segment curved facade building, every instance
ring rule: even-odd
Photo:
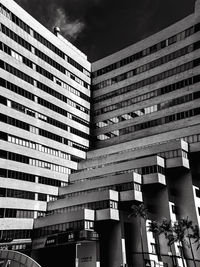
[[[22,240],[12,238],[15,231],[33,229],[31,255],[44,267],[57,266],[58,260],[68,266],[91,267],[145,266],[158,267],[200,267],[200,254],[196,243],[192,243],[193,251],[182,242],[175,242],[170,248],[164,235],[157,236],[148,231],[148,224],[153,221],[160,221],[164,218],[173,222],[187,217],[200,228],[200,182],[199,178],[200,126],[200,1],[196,1],[194,13],[157,33],[107,57],[90,64],[84,55],[64,39],[56,30],[56,36],[45,29],[19,7],[0,0],[2,6],[1,27],[2,42],[1,47],[1,74],[1,105],[3,112],[2,118],[1,151],[2,159],[1,198],[4,203],[2,207],[2,243],[7,240],[8,247],[16,242],[23,246]],[[27,201],[34,212],[34,218],[7,218],[7,209],[24,210],[23,201]],[[147,209],[149,214],[145,220],[129,217],[132,204],[139,206],[142,202]],[[21,195],[21,191],[34,193],[34,199],[20,200],[19,206],[13,206]],[[91,121],[89,117],[90,78],[90,69],[92,73]],[[33,182],[17,177],[29,177],[16,172],[29,174]],[[28,91],[33,100],[15,91],[20,92]],[[27,142],[36,144],[36,149],[24,144]],[[67,158],[61,158],[62,153],[69,153]],[[91,128],[91,145],[89,141],[89,128]],[[15,38],[23,44],[16,44]],[[58,154],[49,151],[59,150]],[[15,19],[16,15],[20,20]]]
[[[57,32],[51,33],[13,1],[1,0],[0,5],[0,127],[0,243],[14,249],[30,249],[33,224],[34,219],[43,216],[46,211],[47,202],[57,199],[58,193],[58,188],[67,185],[69,174],[77,169],[77,163],[84,158],[89,145],[90,99],[90,71],[91,67],[86,56],[64,38]]]

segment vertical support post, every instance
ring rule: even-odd
[[[79,265],[78,252],[78,246],[82,245],[80,244],[82,243],[76,243],[75,246],[75,267],[78,267]]]

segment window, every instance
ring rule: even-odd
[[[0,12],[9,19],[13,21],[14,23],[25,31],[29,34],[35,38],[40,42],[46,46],[54,52],[59,56],[63,58],[63,59],[67,58],[68,63],[72,65],[80,71],[84,73],[86,75],[90,77],[90,73],[86,70],[78,63],[70,57],[65,55],[64,53],[47,40],[28,26],[28,25],[7,9],[6,7],[1,4],[0,5]]]
[[[189,85],[198,83],[200,80],[200,75],[198,75],[193,77],[192,77],[173,84],[165,86],[165,87],[155,90],[150,93],[148,93],[132,98],[131,101],[130,100],[126,100],[114,105],[100,109],[95,111],[95,115],[99,115],[106,112],[110,111],[110,108],[115,109],[122,108],[120,107],[127,106],[124,104],[128,101],[129,101],[131,102],[127,104],[130,105],[133,103],[137,103],[153,97],[171,92],[179,89],[183,87],[189,86]],[[112,92],[112,95],[108,94],[108,96],[107,98],[105,94],[101,97],[96,98],[95,102],[101,101],[111,97],[114,96]],[[117,92],[116,96],[117,94],[118,96],[118,91],[115,91],[115,93]]]
[[[84,81],[77,77],[78,76],[73,75],[62,66],[37,49],[35,48],[34,47],[35,54],[60,71],[64,73],[70,73],[70,77],[78,83],[84,86],[85,88],[90,89],[90,86]],[[30,51],[32,51],[32,47],[31,44],[26,41],[18,35],[13,32],[12,30],[8,29],[5,25],[1,24],[2,30],[2,32],[24,47]],[[14,57],[28,66],[32,68],[33,68],[33,63],[28,59],[24,57],[13,51],[12,56]],[[40,73],[50,79],[53,80],[53,75],[37,65],[36,66],[36,71]],[[63,55],[62,56],[64,59],[65,57],[64,53],[60,50],[56,48],[55,49],[55,53],[59,51],[59,55]],[[50,47],[54,47],[52,43]],[[39,35],[40,34],[36,34],[34,37]],[[40,40],[44,39],[42,36]],[[47,43],[50,43],[45,39]]]
[[[134,190],[141,192],[141,185],[137,183],[134,183]]]
[[[128,57],[123,59],[120,61],[107,66],[92,73],[92,76],[95,77],[102,75],[113,70],[130,63],[141,58],[146,56],[152,53],[154,53],[174,43],[184,39],[189,36],[193,34],[195,32],[199,31],[200,29],[199,23],[189,28],[182,32],[178,33],[178,34],[171,37],[156,44]]]
[[[11,30],[1,23],[1,29],[3,33],[9,37],[22,46],[28,50],[31,51],[31,45],[26,41],[18,35]]]
[[[3,230],[1,231],[0,232],[1,238],[8,241],[9,242],[14,239],[30,239],[31,237],[32,230]]]
[[[171,205],[172,213],[177,214],[177,210],[175,206],[176,205]]]
[[[151,243],[151,253],[153,254],[157,254],[157,245],[155,243]]]
[[[29,210],[25,210],[9,209],[5,209],[5,218],[34,218],[34,211]]]
[[[200,198],[200,190],[199,189],[195,189],[196,197]]]
[[[159,104],[148,107],[126,114],[120,115],[118,118],[118,120],[115,120],[115,118],[113,118],[103,122],[100,122],[96,123],[96,128],[99,128],[104,127],[110,124],[118,123],[119,121],[123,121],[132,119],[136,117],[141,116],[162,110],[173,106],[178,105],[200,98],[200,92],[196,92],[191,94],[183,96],[184,97],[175,98],[175,99],[160,103]],[[102,109],[101,108],[101,112],[105,113],[107,107]],[[122,104],[131,100],[127,100],[120,103],[118,104]],[[95,113],[99,115],[99,112],[98,111]],[[118,108],[120,107],[116,107],[116,109]],[[136,98],[139,99],[139,97]]]
[[[172,122],[179,120],[188,118],[194,116],[199,115],[200,113],[200,108],[196,108],[191,110],[181,112],[176,114],[169,115],[169,116],[146,122],[140,124],[136,124],[132,126],[130,126],[126,128],[120,129],[121,136],[122,135],[131,133],[135,131],[138,131],[146,129],[160,125]],[[102,136],[106,136],[107,138],[111,137],[109,133],[105,133],[104,135],[98,135],[97,138],[99,140],[104,140]]]
[[[17,60],[21,62],[23,61],[23,57],[17,53],[12,50],[11,52],[11,56],[15,58]]]
[[[5,63],[1,66],[1,63],[0,66],[5,70],[16,76],[21,79],[33,85],[34,85],[34,81],[33,78],[22,72],[17,69],[6,63]]]
[[[0,197],[5,197],[16,198],[29,199],[34,200],[35,198],[35,193],[33,192],[20,190],[8,189],[4,188],[0,188],[0,192],[3,192],[0,195]]]
[[[38,193],[38,200],[41,201],[47,201],[47,195],[46,194]]]

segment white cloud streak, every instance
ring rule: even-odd
[[[84,23],[78,20],[76,20],[72,21],[66,14],[64,10],[62,8],[58,8],[54,10],[55,14],[54,18],[55,17],[52,24],[55,26],[59,27],[61,30],[62,35],[66,36],[64,37],[69,37],[75,40],[82,31],[84,29],[85,25]]]

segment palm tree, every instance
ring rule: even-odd
[[[160,231],[161,235],[163,233],[165,237],[168,242],[169,243],[167,243],[170,249],[170,250],[172,257],[172,266],[175,266],[174,258],[172,249],[172,245],[174,240],[172,224],[171,220],[168,220],[165,218],[164,217],[160,225],[159,226]]]
[[[193,222],[187,217],[187,219],[180,219],[182,220],[175,222],[172,226],[172,222],[170,220],[164,219],[160,224],[156,221],[154,221],[150,222],[149,227],[149,231],[150,231],[156,234],[157,236],[163,233],[168,241],[168,245],[169,245],[172,256],[172,265],[175,266],[173,259],[172,246],[175,242],[179,242],[180,248],[182,244],[184,244],[190,248],[194,265],[196,267],[196,263],[194,255],[194,253],[192,245],[192,239],[194,239],[194,243],[198,243],[197,247],[197,251],[200,247],[200,230],[198,226],[197,225],[193,226]],[[181,252],[181,257],[183,265],[184,267],[185,265],[182,249]],[[188,244],[186,237],[187,239],[188,237],[189,243]]]
[[[166,239],[168,240],[168,246],[170,247],[170,251],[172,256],[172,266],[175,267],[175,265],[172,251],[171,244],[169,246],[169,241],[171,241],[171,234],[170,234],[172,229],[171,224],[171,222],[169,222],[165,219],[163,219],[162,223],[156,222],[158,221],[153,221],[149,223],[149,228],[148,230],[153,233],[154,233],[159,247],[159,255],[161,258],[160,251],[160,247],[159,236],[162,234],[164,234]]]
[[[194,239],[194,243],[198,243],[197,246],[197,251],[199,249],[200,245],[200,230],[198,226],[196,225],[194,226],[192,226],[192,233],[191,238]]]
[[[140,235],[141,245],[143,261],[143,266],[145,266],[144,248],[143,241],[143,236],[142,225],[142,221],[146,222],[147,216],[147,210],[144,205],[143,203],[139,205],[132,205],[131,208],[132,212],[128,215],[128,218],[135,217],[139,220],[140,230]],[[146,226],[146,223],[145,224]]]
[[[173,228],[173,235],[174,237],[172,242],[174,243],[177,242],[179,243],[179,247],[182,248],[182,245],[185,244],[188,246],[188,244],[185,238],[185,228],[181,222],[182,221],[178,221],[174,223]],[[183,266],[185,267],[185,263],[184,258],[183,251],[184,250],[180,249],[180,252]]]
[[[180,220],[179,224],[181,224],[184,231],[184,228],[187,234],[186,237],[188,238],[189,242],[189,243],[188,247],[190,248],[192,256],[193,262],[195,267],[197,266],[196,263],[194,255],[194,253],[192,245],[191,238],[193,238],[193,233],[195,232],[191,233],[191,229],[193,232],[193,222],[187,217],[185,220],[184,218]]]

